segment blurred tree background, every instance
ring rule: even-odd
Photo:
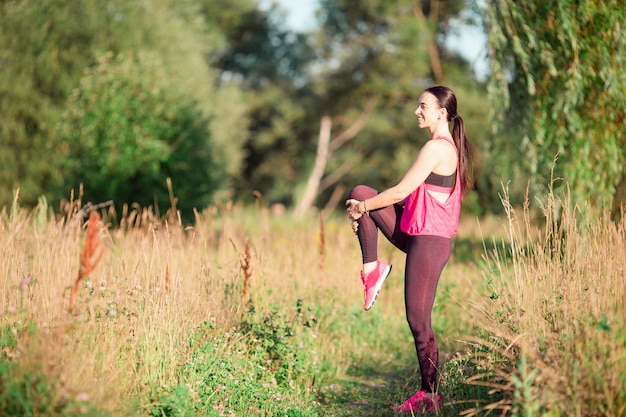
[[[398,181],[429,136],[418,128],[413,113],[420,92],[433,83],[452,86],[478,156],[475,169],[476,189],[463,209],[475,215],[500,211],[500,184],[509,184],[513,201],[522,201],[528,181],[537,187],[548,185],[554,156],[559,153],[556,171],[581,196],[592,196],[597,204],[615,195],[618,201],[624,181],[624,11],[617,1],[529,1],[518,7],[512,1],[479,3],[430,0],[319,0],[318,25],[309,32],[294,31],[286,25],[286,15],[277,4],[252,0],[108,0],[0,0],[0,208],[10,204],[18,187],[20,205],[34,206],[42,195],[57,204],[83,185],[85,201],[154,206],[163,214],[171,204],[167,182],[170,177],[183,218],[216,202],[228,200],[249,203],[261,196],[267,204],[282,203],[302,216],[313,208],[337,207],[352,186],[363,182],[382,189]],[[492,70],[487,79],[477,78],[469,62],[447,45],[463,24],[482,28],[489,36],[489,54]]]

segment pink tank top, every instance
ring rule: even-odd
[[[407,197],[401,219],[400,226],[402,231],[410,235],[432,235],[451,238],[457,233],[459,221],[461,204],[461,192],[459,170],[457,166],[455,184],[446,202],[442,203],[431,195],[427,190],[438,191],[442,191],[441,187],[434,186],[426,183],[423,183]],[[436,138],[446,140],[456,147],[451,139],[446,137]]]

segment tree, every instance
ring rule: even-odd
[[[212,57],[213,64],[223,70],[223,78],[233,80],[249,88],[257,90],[270,84],[288,87],[306,82],[306,69],[312,58],[306,35],[285,29],[285,15],[273,4],[268,11],[259,10],[254,2],[242,1],[244,9],[240,10],[241,5],[220,5],[222,9],[226,7],[228,11],[217,11],[215,6],[207,8],[207,17],[223,30],[228,43]],[[230,21],[227,26],[224,21]],[[236,7],[236,12],[231,12]]]
[[[84,184],[85,198],[91,201],[101,199],[124,203],[138,203],[142,206],[156,206],[164,211],[171,205],[167,184],[167,178],[173,179],[178,202],[177,206],[188,218],[192,213],[192,209],[206,206],[216,191],[224,185],[222,179],[226,174],[225,166],[215,159],[213,150],[217,147],[212,142],[208,127],[209,121],[188,98],[180,94],[176,85],[177,80],[165,73],[163,63],[154,52],[140,52],[136,54],[103,55],[95,67],[88,70],[70,99],[68,107],[57,130],[62,161],[63,186],[78,189],[80,183]]]
[[[614,196],[618,185],[626,186],[624,164],[626,157],[625,115],[626,103],[626,55],[623,23],[626,17],[626,12],[621,1],[568,0],[564,1],[528,1],[521,3],[511,0],[497,1],[489,0],[487,4],[490,52],[493,73],[490,84],[494,112],[493,117],[502,132],[512,127],[516,131],[515,146],[521,145],[523,160],[537,190],[544,190],[549,185],[553,159],[558,156],[555,169],[556,177],[563,179],[570,185],[575,202],[589,200],[595,207],[605,204],[608,196]]]
[[[128,57],[148,54],[158,61],[162,71],[157,74],[165,79],[144,80],[167,87],[161,98],[180,98],[177,117],[183,113],[194,117],[200,124],[191,123],[187,133],[205,123],[205,141],[201,148],[210,143],[212,158],[220,161],[221,184],[211,184],[210,189],[218,193],[198,197],[195,201],[230,197],[230,190],[241,163],[242,126],[248,125],[245,116],[246,106],[241,89],[232,85],[221,87],[216,85],[217,72],[212,69],[206,59],[222,41],[221,32],[207,25],[195,0],[132,1],[114,0],[103,2],[92,0],[48,0],[41,2],[19,0],[0,4],[1,23],[0,28],[0,206],[11,202],[12,190],[20,187],[21,204],[34,205],[41,194],[47,194],[50,200],[55,201],[67,196],[66,189],[82,179],[62,177],[63,167],[68,165],[59,158],[67,154],[59,141],[57,125],[62,115],[68,116],[69,99],[90,67],[98,65],[98,58],[111,51],[114,63],[117,55]],[[133,98],[125,89],[120,100],[130,106]],[[117,194],[119,204],[135,196]],[[70,125],[86,124],[72,118]],[[51,157],[41,159],[42,153]],[[193,174],[187,172],[185,181]],[[173,177],[175,188],[179,181]]]
[[[224,29],[224,39],[216,53],[210,59],[221,71],[221,86],[236,85],[248,91],[247,101],[250,111],[246,114],[250,123],[240,128],[248,135],[243,147],[244,159],[239,179],[234,185],[234,192],[239,200],[248,201],[253,197],[252,191],[259,191],[267,201],[291,204],[293,187],[297,184],[299,170],[312,146],[315,128],[315,103],[309,87],[308,66],[315,58],[306,35],[288,30],[284,23],[284,16],[275,6],[265,11],[258,9],[256,2],[241,0],[234,2],[215,2],[211,0],[204,3],[203,9],[210,26]]]
[[[50,1],[36,3],[23,1],[3,2],[0,6],[2,21],[0,29],[0,206],[10,203],[13,189],[21,188],[20,197],[23,204],[35,204],[39,195],[44,193],[45,184],[56,171],[50,158],[42,158],[41,155],[51,155],[50,140],[51,130],[58,117],[58,108],[68,94],[77,78],[76,69],[86,64],[89,45],[97,37],[96,33],[87,34],[83,26],[91,19],[86,18],[92,11],[78,1]]]

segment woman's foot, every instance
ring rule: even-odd
[[[441,397],[438,395],[424,390],[420,390],[402,404],[394,408],[401,411],[417,411],[422,413],[428,411],[437,411],[441,409],[442,405]]]
[[[368,310],[372,307],[385,280],[389,274],[392,267],[392,265],[380,261],[376,261],[376,267],[371,272],[367,273],[361,272],[361,279],[365,288],[365,296],[364,309]]]

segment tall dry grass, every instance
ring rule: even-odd
[[[0,217],[0,317],[2,326],[17,335],[18,345],[6,349],[6,355],[17,362],[23,375],[43,372],[50,381],[55,381],[55,402],[61,404],[72,399],[88,400],[106,409],[122,413],[132,398],[153,387],[173,383],[177,369],[194,350],[188,341],[195,328],[209,322],[216,332],[228,332],[237,322],[251,299],[258,310],[266,310],[295,303],[300,298],[305,305],[360,305],[361,291],[358,280],[343,279],[359,269],[358,250],[346,224],[344,232],[336,223],[323,224],[302,227],[290,220],[273,218],[267,209],[257,208],[248,213],[239,207],[228,205],[212,208],[197,216],[194,227],[183,227],[174,214],[161,219],[138,207],[130,208],[117,220],[109,207],[99,208],[102,218],[86,221],[90,207],[74,202],[65,208],[65,215],[52,218],[46,206],[30,212],[14,208]],[[338,365],[337,372],[350,364],[350,348],[329,346],[320,355],[332,355]],[[332,241],[334,256],[325,253],[325,241]],[[35,219],[43,216],[46,220],[41,227],[35,227]],[[116,220],[119,227],[109,227]]]
[[[624,304],[626,293],[626,221],[623,215],[619,222],[611,221],[610,210],[597,210],[573,203],[567,193],[560,195],[552,191],[545,198],[530,201],[519,211],[511,207],[506,191],[502,197],[508,220],[505,239],[486,251],[485,277],[493,292],[489,302],[480,306],[477,319],[485,323],[486,344],[491,349],[482,357],[496,363],[493,352],[500,353],[502,362],[487,373],[475,378],[498,391],[506,391],[504,401],[487,405],[483,410],[498,409],[517,415],[626,416],[626,313]],[[532,216],[538,211],[543,214],[537,219]],[[535,211],[530,204],[537,204]]]
[[[11,209],[0,214],[0,320],[3,330],[16,335],[17,345],[6,344],[0,354],[17,364],[20,375],[43,373],[53,384],[54,405],[84,399],[116,415],[140,414],[145,404],[132,404],[155,387],[176,387],[179,372],[198,347],[199,328],[233,336],[251,304],[258,312],[292,312],[295,304],[311,307],[318,320],[308,358],[317,370],[309,376],[323,397],[337,395],[337,381],[354,381],[356,374],[385,388],[383,402],[398,403],[415,387],[417,377],[410,377],[406,387],[389,385],[389,372],[410,372],[417,369],[410,333],[404,317],[403,290],[403,255],[380,239],[379,256],[396,265],[373,311],[363,314],[359,247],[347,220],[330,217],[299,220],[273,216],[265,207],[244,208],[227,204],[197,213],[194,227],[184,227],[175,212],[158,219],[149,208],[129,207],[118,218],[110,206],[84,206],[78,201],[70,202],[61,216],[52,216],[43,202],[35,211],[20,210],[16,201]],[[539,202],[542,218],[533,218],[530,203],[518,212],[503,199],[508,216],[503,225],[501,219],[463,221],[452,258],[441,277],[433,318],[441,350],[446,415],[455,414],[477,403],[484,406],[469,409],[466,414],[482,415],[491,408],[513,415],[625,416],[626,313],[624,309],[626,253],[626,225],[610,221],[608,211],[589,218],[569,202],[553,193]],[[501,394],[497,403],[491,397],[473,398],[478,391],[464,391],[459,380],[477,369],[486,370],[472,379]],[[468,369],[463,346],[481,366]],[[477,244],[482,229],[485,244],[483,260]],[[84,261],[91,260],[90,274],[80,274]],[[86,221],[95,209],[101,216],[100,222]],[[231,347],[225,339],[219,349],[226,356]],[[349,392],[349,398],[368,397],[368,393]],[[472,334],[480,337],[483,348],[472,342]],[[70,306],[72,287],[79,288]]]

